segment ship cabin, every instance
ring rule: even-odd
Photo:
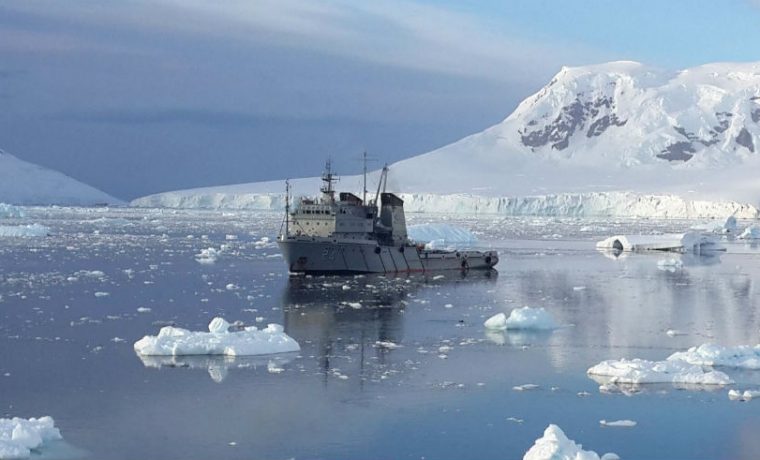
[[[366,238],[368,234],[372,232],[377,214],[377,208],[373,205],[365,206],[360,198],[352,193],[341,192],[337,201],[331,196],[325,196],[320,200],[302,198],[291,215],[291,231],[297,235],[325,237],[333,236],[343,238]]]

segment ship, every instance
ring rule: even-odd
[[[492,251],[435,249],[408,239],[403,200],[395,194],[386,191],[389,169],[387,165],[382,169],[374,198],[367,201],[366,170],[366,153],[365,155],[363,198],[349,192],[336,193],[333,185],[337,179],[332,171],[329,159],[322,177],[323,185],[320,189],[321,195],[317,198],[299,198],[291,209],[290,185],[286,180],[286,194],[285,215],[281,231],[277,238],[277,242],[290,272],[294,274],[310,274],[314,275],[333,274],[390,273],[431,272],[445,270],[490,270],[499,262],[498,252]]]

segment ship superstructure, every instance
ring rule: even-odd
[[[337,200],[333,184],[337,180],[328,161],[322,180],[321,195],[317,198],[300,198],[291,211],[289,186],[286,201],[286,214],[283,233],[278,237],[278,242],[290,271],[296,273],[381,273],[455,269],[490,269],[499,261],[496,251],[448,251],[425,249],[423,245],[416,245],[408,239],[402,198],[392,193],[386,192],[388,168],[383,167],[374,199],[366,200],[366,166],[364,199],[346,191],[338,193]]]

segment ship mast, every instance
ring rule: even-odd
[[[367,186],[367,154],[366,149],[363,153],[363,197],[362,202],[365,206],[366,204]]]
[[[286,187],[285,204],[285,232],[283,236],[283,240],[289,236],[289,216],[290,204],[289,206],[290,198],[290,186],[289,181],[287,178],[285,182]]]
[[[326,162],[325,169],[321,179],[325,184],[321,187],[320,191],[327,197],[327,202],[334,203],[334,194],[333,183],[337,180],[331,170],[331,161],[329,158]]]

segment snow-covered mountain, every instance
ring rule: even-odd
[[[621,215],[640,199],[651,202],[679,201],[693,208],[690,203],[722,202],[721,211],[741,203],[748,204],[747,216],[756,215],[760,199],[760,182],[755,178],[760,170],[760,62],[711,64],[675,72],[657,70],[635,62],[613,62],[604,64],[562,69],[544,88],[523,101],[511,115],[497,125],[436,150],[391,165],[390,185],[397,191],[423,196],[429,207],[440,209],[445,204],[455,210],[469,209],[457,196],[486,200],[492,208],[496,200],[519,197],[534,197],[536,208],[550,202],[582,202],[590,204],[579,214]],[[251,200],[249,195],[281,192],[283,182],[268,182],[217,188],[172,192],[136,200],[135,204],[181,206],[214,202],[234,207]],[[297,192],[314,194],[318,183],[314,178],[296,181]],[[594,209],[592,203],[599,203],[602,194],[606,209]],[[661,209],[653,215],[680,216]],[[360,190],[357,178],[348,178],[341,185],[355,183]],[[437,206],[434,196],[447,195]]]
[[[119,200],[101,191],[74,179],[64,174],[17,158],[0,150],[0,202],[24,205],[45,205],[49,204],[70,205],[118,204]]]

